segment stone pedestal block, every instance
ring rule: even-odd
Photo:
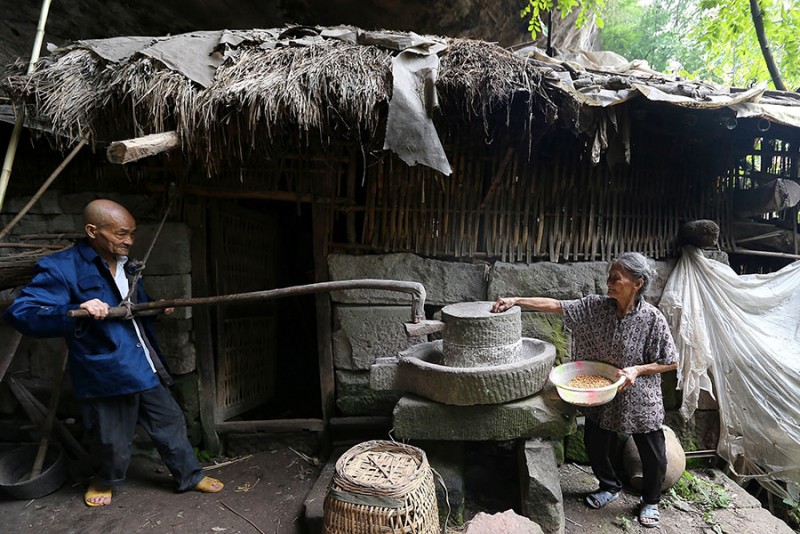
[[[394,409],[393,417],[396,437],[405,439],[454,440],[477,441],[490,440],[504,441],[530,437],[559,438],[575,431],[575,409],[560,400],[549,399],[541,394],[505,404],[466,406],[449,406],[408,394],[400,399]]]
[[[341,371],[336,371],[335,375],[336,385],[336,405],[344,416],[369,415],[389,415],[401,394],[390,391],[377,391],[369,388],[369,372]]]
[[[564,533],[565,527],[563,500],[558,469],[552,443],[544,440],[536,439],[525,441],[520,448],[520,467],[522,510],[525,516],[537,523],[546,534]]]

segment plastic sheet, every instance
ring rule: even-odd
[[[719,405],[721,424],[718,452],[738,475],[757,479],[776,493],[786,495],[785,489],[776,480],[800,484],[800,343],[800,262],[795,262],[774,273],[739,276],[727,265],[706,258],[694,247],[684,247],[682,255],[667,283],[659,306],[670,322],[681,357],[678,372],[678,385],[683,391],[682,415],[688,419],[694,413],[701,390],[712,391],[712,379]]]

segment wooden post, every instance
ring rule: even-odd
[[[181,146],[181,141],[176,131],[169,131],[121,141],[117,141],[110,144],[106,151],[107,159],[112,163],[123,164],[135,161],[150,156],[165,152]]]
[[[330,296],[326,293],[316,295],[316,312],[318,355],[320,378],[322,413],[325,429],[320,436],[320,442],[324,449],[328,445],[328,424],[334,412],[335,406],[335,379],[332,350],[332,314]],[[329,203],[313,202],[312,207],[314,274],[315,282],[321,282],[328,281],[328,246],[331,235],[331,227],[332,207]],[[336,175],[332,170],[324,179],[316,183],[323,190],[315,192],[318,197],[328,198],[335,192],[335,185],[333,181]]]
[[[200,416],[205,448],[214,455],[219,454],[221,445],[216,427],[217,423],[215,410],[216,390],[215,364],[212,348],[210,310],[204,306],[192,310],[192,320],[197,358]],[[206,246],[207,234],[205,199],[190,199],[185,203],[187,214],[187,223],[192,229],[191,236],[192,294],[208,294]]]

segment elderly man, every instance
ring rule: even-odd
[[[146,319],[125,320],[107,319],[110,303],[117,304],[128,295],[132,273],[125,268],[136,231],[136,221],[122,205],[103,199],[90,202],[84,209],[85,238],[73,247],[40,260],[33,278],[4,314],[4,319],[25,335],[35,337],[65,337],[69,350],[69,365],[74,393],[80,400],[83,423],[90,440],[95,473],[83,500],[89,506],[110,505],[113,488],[124,481],[131,458],[131,444],[137,422],[149,434],[174,478],[178,491],[194,490],[210,493],[221,491],[223,484],[218,480],[205,476],[188,441],[183,413],[166,387],[173,382],[163,364],[152,324]],[[67,318],[67,312],[78,308],[86,310],[91,319]],[[132,301],[143,301],[147,298],[140,280],[132,295]]]

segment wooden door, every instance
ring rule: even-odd
[[[255,303],[233,304],[215,307],[217,356],[216,367],[217,395],[215,411],[217,421],[224,421],[270,401],[275,393],[277,350],[277,301],[260,301]],[[278,246],[278,221],[275,214],[246,209],[233,202],[219,202],[210,212],[211,253],[209,257],[216,294],[231,294],[276,288],[276,262],[280,261]]]

